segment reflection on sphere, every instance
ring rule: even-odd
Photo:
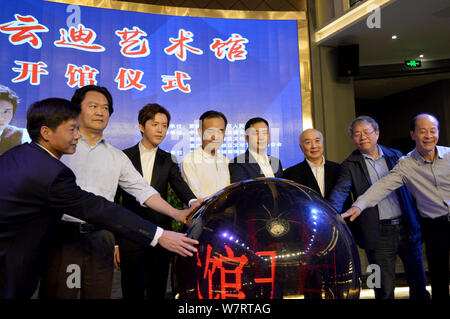
[[[272,178],[263,178],[235,183],[218,192],[201,206],[193,217],[188,232],[189,236],[199,240],[198,253],[190,258],[176,258],[175,267],[175,291],[180,298],[199,299],[265,299],[274,298],[339,299],[359,297],[361,272],[358,252],[351,234],[343,220],[332,207],[315,192],[307,187],[287,180]]]

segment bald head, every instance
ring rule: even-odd
[[[318,130],[314,129],[307,129],[300,134],[299,139],[300,147],[304,154],[306,159],[316,164],[321,164],[323,156],[323,137],[322,133]]]
[[[438,130],[439,128],[439,122],[436,117],[430,114],[426,113],[422,113],[417,115],[411,120],[410,125],[410,131],[413,132],[415,131],[416,127],[416,123],[418,120],[422,120],[427,121],[434,123]]]
[[[323,140],[323,136],[321,132],[319,130],[312,128],[311,128],[303,131],[299,136],[299,141],[301,145],[302,141],[303,140],[307,137],[316,136],[314,135],[319,135],[322,140]]]
[[[411,137],[415,142],[417,151],[427,160],[433,161],[436,152],[435,148],[439,138],[439,123],[437,119],[432,115],[423,113],[416,116],[411,122],[410,133]]]

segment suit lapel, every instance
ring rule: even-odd
[[[156,153],[155,156],[155,160],[152,173],[151,186],[156,187],[158,184],[161,174],[160,174],[163,168],[164,164],[164,160],[162,151],[158,148]]]
[[[370,177],[368,171],[365,161],[363,156],[359,150],[355,150],[349,157],[348,160],[354,162],[358,163],[369,186],[370,185],[371,185]]]
[[[373,184],[372,183],[370,177],[365,160],[363,156],[361,155],[360,154],[359,163],[360,165],[365,177],[368,184],[369,185]]]
[[[304,171],[305,171],[305,177],[309,185],[313,186],[314,187],[310,187],[320,194],[320,188],[314,175],[308,163],[307,163],[305,159],[302,163]]]
[[[245,155],[246,159],[245,157],[246,163],[250,164],[249,165],[249,167],[254,173],[257,177],[264,176],[261,171],[261,169],[255,158],[250,153],[248,149]]]
[[[268,157],[270,165],[272,168],[273,173],[275,177],[281,177],[282,175],[281,163],[275,158],[271,156],[268,155]],[[274,165],[277,165],[277,169],[275,171],[274,169]]]
[[[326,198],[327,196],[331,190],[332,186],[331,184],[330,184],[333,179],[334,181],[334,174],[336,173],[331,167],[327,161],[325,161],[324,172],[325,190],[325,194]]]
[[[141,161],[140,157],[139,144],[136,144],[131,150],[130,155],[131,153],[130,159],[133,165],[139,173],[143,176],[143,173]]]

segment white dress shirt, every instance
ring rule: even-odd
[[[107,143],[103,136],[92,148],[87,140],[82,135],[78,142],[77,148],[75,153],[71,155],[64,155],[60,160],[72,170],[76,177],[76,183],[82,189],[103,197],[110,201],[114,200],[118,184],[126,191],[134,196],[141,205],[151,196],[158,193],[154,188],[150,186],[134,167],[128,157],[120,150]],[[159,226],[153,239],[150,245],[155,246],[163,231]],[[84,223],[84,221],[65,214],[62,219],[65,221],[72,222]]]
[[[262,154],[259,154],[251,150],[249,150],[249,152],[255,159],[260,167],[262,173],[263,173],[265,177],[275,177],[273,170],[267,155],[266,153]]]
[[[155,160],[156,154],[158,147],[156,147],[152,149],[151,150],[147,148],[140,142],[138,147],[139,147],[141,165],[144,179],[150,184],[151,184],[152,176]]]
[[[325,197],[325,182],[324,169],[325,159],[323,155],[322,158],[322,162],[319,166],[311,162],[307,159],[306,160],[309,165],[318,184],[322,197]]]
[[[147,149],[144,145],[143,146],[142,141],[138,144],[140,154],[141,166],[142,170],[144,179],[151,185],[152,178],[156,156],[157,151],[158,147],[151,149]],[[197,200],[196,198],[191,198],[193,199],[190,199],[188,204],[190,208],[193,202]]]
[[[230,176],[228,166],[229,162],[228,158],[216,152],[215,157],[207,153],[200,147],[195,150],[185,155],[181,161],[181,175],[197,198],[202,198],[209,197],[230,184]]]

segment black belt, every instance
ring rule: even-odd
[[[103,229],[93,224],[84,223],[70,222],[63,221],[62,225],[71,229],[72,230],[76,230],[83,234],[92,232],[97,231]]]
[[[385,219],[379,220],[379,223],[385,225],[398,225],[402,223],[402,218],[400,217],[396,218],[390,219]]]

